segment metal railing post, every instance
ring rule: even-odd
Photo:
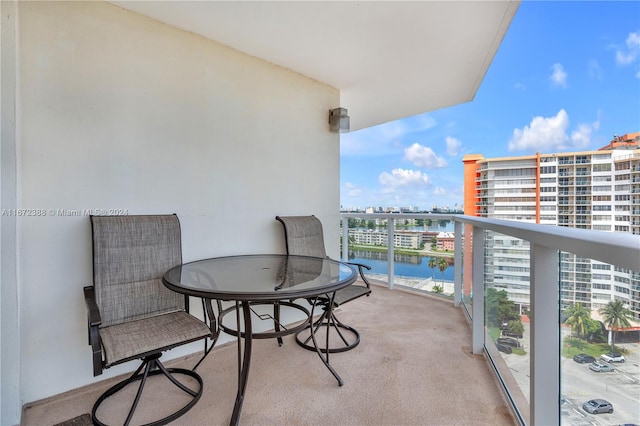
[[[530,401],[531,423],[535,425],[539,424],[560,425],[560,360],[561,346],[559,326],[560,319],[559,300],[559,265],[558,250],[532,244],[530,248],[530,260],[531,280],[530,293],[531,297],[530,352]]]
[[[482,354],[484,346],[484,328],[485,323],[484,312],[484,277],[485,229],[474,226],[472,236],[472,248],[473,252],[472,283],[472,352],[475,354]]]
[[[349,218],[343,215],[342,220],[342,261],[346,262],[348,261],[349,243],[348,230],[348,226]]]
[[[395,220],[391,217],[387,220],[388,238],[387,242],[388,252],[388,288],[393,290],[394,282],[394,243],[395,237],[394,238],[395,225]]]
[[[462,293],[463,289],[462,276],[462,256],[463,252],[462,247],[462,231],[463,227],[462,222],[456,221],[454,223],[454,306],[459,307],[462,302]]]

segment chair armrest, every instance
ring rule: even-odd
[[[358,263],[350,262],[346,262],[347,264],[357,266],[359,270],[362,270],[363,268],[367,270],[371,270],[371,267],[367,265]]]
[[[98,306],[95,297],[94,286],[86,286],[84,289],[84,298],[87,309],[88,323],[88,343],[92,348],[92,357],[93,361],[94,377],[102,374],[103,367],[102,358],[102,351],[100,342],[99,327],[101,324],[101,318]]]
[[[211,339],[215,342],[219,335],[220,330],[217,317],[212,305],[211,300],[212,299],[202,298],[203,309],[205,317],[205,322],[208,326],[211,332]],[[218,316],[222,312],[222,308],[220,300],[216,300],[217,306]]]
[[[350,262],[345,262],[350,265],[356,266],[358,267],[358,271],[361,278],[367,287],[368,288],[370,288],[370,284],[369,282],[364,274],[364,269],[369,270],[371,270],[371,267],[367,265],[358,263]]]
[[[101,317],[100,313],[95,297],[94,286],[87,286],[83,288],[84,292],[85,303],[87,308],[88,318],[88,322],[89,326],[97,326],[101,325]]]

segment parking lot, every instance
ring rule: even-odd
[[[615,371],[599,373],[590,370],[588,364],[579,364],[570,359],[563,359],[561,366],[561,391],[564,398],[562,406],[563,424],[580,425],[586,424],[599,425],[640,424],[640,367],[639,353],[636,351],[629,356],[626,362],[613,364]],[[610,414],[589,414],[582,409],[582,404],[586,401],[597,398],[607,400],[614,406],[614,412]]]
[[[624,363],[611,363],[615,370],[611,372],[596,372],[589,369],[589,363],[579,364],[571,359],[561,358],[561,393],[562,397],[561,412],[563,425],[581,426],[586,425],[618,425],[631,424],[640,425],[640,343],[626,343],[619,346],[626,348]],[[529,401],[529,354],[523,355],[499,353],[505,360],[510,371],[525,396]],[[583,403],[591,399],[603,399],[608,401],[613,405],[614,413],[589,414],[582,407]],[[519,339],[524,350],[528,352],[529,348],[529,324],[525,324],[525,330],[523,338]]]

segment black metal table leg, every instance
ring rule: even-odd
[[[239,310],[238,301],[236,304],[238,334],[237,338],[238,348],[238,366],[239,370],[238,385],[238,389],[236,399],[230,424],[234,426],[238,425],[247,384],[250,365],[252,345],[252,334],[251,313],[248,301],[242,301],[242,305],[244,324],[244,352],[241,356],[241,347],[242,333],[240,333]]]
[[[313,344],[318,355],[324,364],[334,376],[338,382],[339,386],[343,386],[344,382],[335,370],[329,363],[329,357],[330,351],[326,351],[323,357],[323,352],[319,346],[315,334],[315,330],[312,324],[310,328],[311,337]],[[335,292],[333,293],[330,298],[329,302],[326,308],[329,320],[331,317],[331,313],[334,301]],[[316,297],[313,303],[311,313],[311,317],[312,317],[318,301],[318,297]],[[327,329],[326,342],[326,346],[328,349],[329,339],[329,331],[330,327],[328,324]]]

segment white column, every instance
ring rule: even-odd
[[[561,347],[559,325],[559,267],[558,250],[532,244],[530,252],[531,288],[530,286],[531,304],[530,371],[530,389],[531,425],[560,425],[560,353]]]
[[[17,266],[17,217],[10,214],[0,216],[0,256],[2,260],[0,270],[0,425],[11,425],[20,423],[22,390],[20,381],[21,365],[21,345],[20,296]],[[17,5],[16,1],[0,1],[0,127],[0,188],[0,209],[17,209],[17,162],[16,151],[17,147],[16,126],[17,113],[16,109],[17,99],[16,91],[17,49],[16,37]]]
[[[387,242],[388,252],[388,288],[393,290],[394,282],[394,239],[395,223],[394,218],[390,217],[387,222],[388,236]]]
[[[462,238],[462,232],[463,226],[462,222],[456,221],[454,223],[454,306],[459,307],[462,302],[462,293],[463,289],[462,276],[462,271],[463,267],[462,262],[463,247]]]
[[[482,354],[484,347],[484,331],[485,327],[484,308],[484,284],[485,280],[484,273],[484,258],[485,230],[474,226],[472,236],[473,257],[472,278],[472,352],[475,354]]]
[[[342,261],[347,262],[348,260],[348,248],[349,244],[348,235],[348,222],[349,218],[347,217],[342,217]]]

